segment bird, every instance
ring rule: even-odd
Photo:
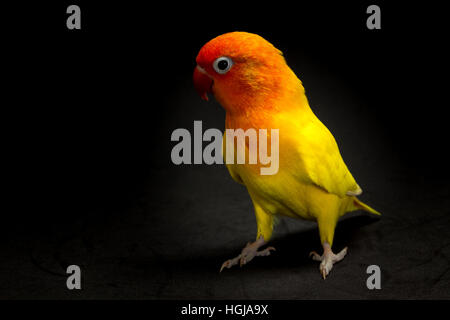
[[[261,250],[271,239],[275,221],[278,216],[284,216],[317,222],[320,239],[323,251],[321,255],[314,251],[310,252],[312,259],[319,262],[319,270],[322,278],[326,279],[334,265],[346,257],[348,247],[335,254],[332,249],[335,230],[339,218],[349,212],[361,209],[375,215],[381,214],[357,198],[362,192],[343,160],[334,136],[313,112],[308,102],[302,82],[288,65],[281,51],[260,35],[241,31],[236,31],[219,35],[204,44],[198,53],[193,75],[194,88],[203,100],[209,101],[208,94],[212,94],[225,110],[225,130],[234,129],[279,129],[279,170],[273,175],[263,175],[259,170],[263,164],[237,163],[225,163],[231,177],[237,182],[245,186],[253,204],[257,228],[256,240],[248,243],[237,257],[228,260],[223,263],[219,271],[238,265],[242,266],[248,263],[256,256],[268,256],[276,248],[270,247]],[[226,153],[226,135],[223,135],[223,152]],[[249,146],[246,141],[245,149],[249,152]]]

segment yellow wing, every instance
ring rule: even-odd
[[[343,160],[334,137],[326,127],[314,115],[306,123],[304,122],[301,127],[295,143],[301,159],[302,165],[300,178],[316,185],[324,189],[328,192],[343,197],[347,195],[354,196],[361,194],[362,191],[349,171]]]

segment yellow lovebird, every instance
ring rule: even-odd
[[[379,215],[380,213],[355,198],[362,192],[343,160],[333,135],[311,110],[302,83],[288,66],[281,52],[259,35],[243,32],[231,32],[219,36],[211,40],[202,47],[196,59],[197,64],[193,76],[195,88],[203,99],[208,100],[207,93],[212,93],[226,111],[226,129],[268,129],[278,129],[279,137],[279,168],[276,174],[265,175],[259,170],[264,164],[237,163],[225,163],[234,180],[246,186],[254,206],[257,225],[256,241],[248,244],[237,257],[224,262],[220,270],[231,267],[237,264],[244,265],[257,256],[268,256],[274,247],[258,250],[271,239],[274,222],[274,216],[279,215],[317,221],[323,252],[322,256],[314,252],[309,253],[315,261],[320,261],[320,274],[325,279],[335,263],[341,261],[347,253],[347,247],[335,255],[332,250],[335,227],[339,218],[348,212],[360,209]],[[248,152],[249,146],[246,142],[245,146]]]

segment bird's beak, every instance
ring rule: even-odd
[[[203,100],[208,101],[208,98],[207,93],[211,93],[212,91],[213,79],[208,75],[204,69],[197,65],[194,71],[193,78],[194,86],[197,92]]]

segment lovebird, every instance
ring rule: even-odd
[[[220,271],[238,264],[242,266],[250,261],[256,256],[267,256],[275,249],[271,247],[261,249],[271,238],[275,219],[278,215],[309,220],[317,222],[323,254],[312,251],[310,255],[314,261],[320,261],[319,268],[323,280],[327,277],[334,264],[342,260],[347,253],[347,246],[336,255],[332,250],[334,234],[338,219],[346,213],[360,209],[376,215],[381,214],[356,198],[363,192],[342,159],[336,140],[327,128],[313,112],[308,102],[303,84],[288,65],[281,51],[259,35],[245,32],[230,32],[219,36],[206,43],[197,54],[193,78],[195,89],[204,100],[208,100],[208,93],[212,94],[226,111],[225,122],[225,129],[268,129],[279,129],[279,169],[275,174],[263,175],[259,169],[264,164],[234,163],[225,163],[232,178],[237,182],[245,186],[252,201],[256,218],[257,230],[256,240],[247,244],[238,256],[223,263]],[[223,141],[224,150],[227,144]],[[250,147],[246,144],[247,152]]]

